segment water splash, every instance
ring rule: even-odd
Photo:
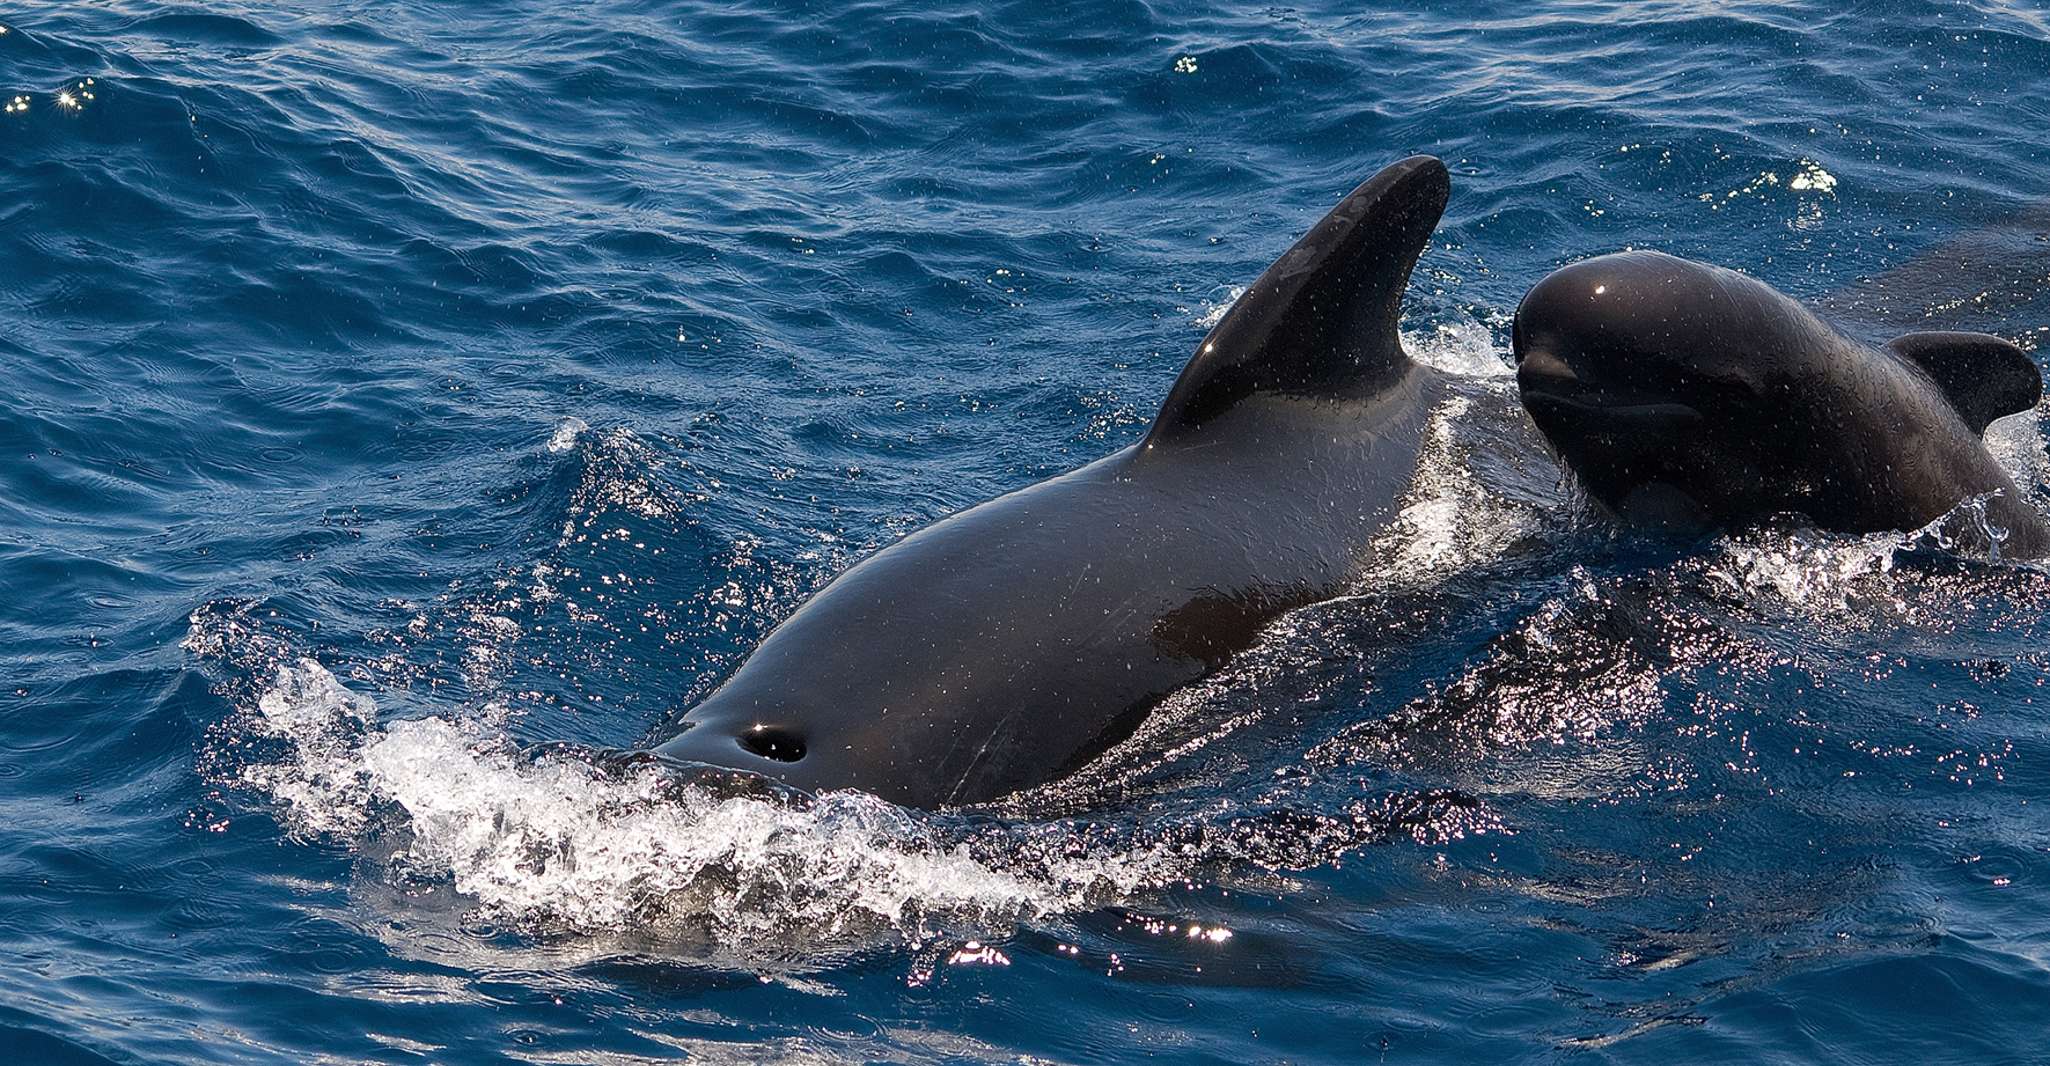
[[[1437,325],[1430,330],[1405,333],[1402,338],[1405,350],[1418,362],[1455,377],[1485,383],[1502,389],[1513,385],[1514,365],[1508,349],[1497,342],[1497,331],[1486,324],[1470,321],[1456,321]]]
[[[525,750],[512,739],[512,713],[499,703],[398,718],[261,623],[247,604],[218,604],[195,611],[185,646],[233,670],[225,689],[241,710],[219,726],[201,767],[214,782],[273,804],[290,835],[340,844],[383,864],[383,876],[403,884],[454,888],[479,920],[543,934],[626,934],[716,945],[719,956],[740,961],[817,956],[872,944],[1003,938],[1027,922],[1147,901],[1164,890],[1260,870],[1306,869],[1332,863],[1356,848],[1396,838],[1435,843],[1502,829],[1495,815],[1466,796],[1425,792],[1344,798],[1332,803],[1209,802],[1136,820],[1097,812],[1039,821],[1023,798],[1001,812],[916,812],[852,790],[809,796],[572,744]],[[411,694],[396,693],[394,706],[405,712]]]
[[[1245,285],[1233,285],[1224,288],[1219,298],[1203,300],[1201,306],[1202,310],[1192,320],[1193,324],[1199,328],[1207,330],[1215,328],[1247,290]]]
[[[1876,602],[1901,606],[1890,576],[1904,553],[1929,549],[1966,556],[1980,554],[1998,562],[2000,545],[2008,535],[1990,519],[1987,504],[1998,495],[1998,490],[1965,498],[1943,515],[1916,530],[1851,536],[1824,533],[1808,528],[1774,529],[1718,540],[1716,557],[1703,563],[1703,578],[1750,603],[1779,603],[1813,615],[1865,615]]]
[[[1172,874],[1132,851],[1038,863],[1033,869],[1005,869],[976,854],[958,825],[851,791],[811,799],[725,794],[650,761],[611,769],[568,748],[527,755],[514,746],[493,710],[381,722],[373,700],[350,690],[316,660],[301,658],[281,665],[256,697],[246,730],[284,742],[283,754],[241,768],[238,780],[281,804],[293,832],[365,846],[388,814],[404,829],[390,864],[405,876],[449,883],[495,921],[579,931],[674,928],[717,936],[724,941],[782,946],[887,932],[922,938],[938,927],[982,928],[1103,902]],[[200,615],[190,645],[211,642],[212,617]]]
[[[1849,610],[1856,594],[1872,589],[1872,580],[1892,572],[1898,553],[1913,541],[1895,532],[1851,538],[1832,537],[1805,529],[1770,532],[1745,539],[1723,538],[1716,545],[1717,555],[1705,565],[1704,577],[1748,602],[1767,600],[1811,610]]]
[[[562,453],[570,451],[575,446],[580,435],[590,428],[584,420],[571,416],[565,416],[559,422],[545,446],[549,453]]]

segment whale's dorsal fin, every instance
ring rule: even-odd
[[[1410,367],[1397,332],[1402,297],[1412,270],[1441,215],[1449,195],[1449,174],[1439,159],[1419,155],[1392,164],[1356,188],[1250,286],[1197,349],[1164,402],[1146,442],[1150,446],[1184,439],[1244,398],[1261,393],[1333,396],[1362,395],[1397,379]]]
[[[1888,343],[1887,348],[1920,367],[1932,378],[1973,431],[1981,433],[1996,418],[2035,408],[2044,393],[2041,372],[2023,349],[1999,337],[1983,333],[1935,331],[1905,334]]]

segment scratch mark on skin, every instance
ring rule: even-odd
[[[1064,605],[1072,600],[1093,567],[1093,563],[1085,563],[1063,601]]]

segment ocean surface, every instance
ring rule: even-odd
[[[1618,535],[1564,480],[1515,402],[1506,341],[1519,295],[1553,266],[1620,247],[1656,248],[1746,269],[1874,337],[1935,325],[2000,331],[2034,350],[2050,315],[2050,18],[2017,3],[1416,2],[1363,13],[1351,5],[714,3],[185,4],[120,0],[0,7],[0,1060],[12,1063],[898,1061],[1427,1063],[2044,1062],[2050,1050],[2050,570],[1959,553],[1925,536],[1840,537],[1789,526],[1682,544]],[[764,634],[849,562],[951,512],[1134,442],[1209,322],[1340,195],[1384,163],[1418,151],[1452,166],[1454,199],[1405,303],[1409,348],[1455,376],[1411,496],[1355,595],[1297,612],[1076,779],[987,808],[923,814],[849,792],[789,801],[718,791],[609,752],[655,741]],[[2050,492],[2034,414],[1998,424],[1995,446],[2033,494]]]

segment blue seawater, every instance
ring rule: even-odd
[[[1777,529],[1676,546],[1618,537],[1574,495],[1519,412],[1506,372],[1506,321],[1522,291],[1557,264],[1618,247],[1657,247],[1746,269],[1875,335],[1932,322],[2037,339],[2050,323],[2050,21],[2027,4],[1976,1],[1302,4],[620,2],[193,4],[113,0],[0,9],[0,1050],[5,1062],[1165,1061],[1170,1062],[2027,1062],[2050,1056],[2050,573],[1913,540]],[[1453,166],[1455,198],[1405,305],[1410,347],[1458,376],[1409,504],[1357,595],[1299,612],[1076,779],[987,809],[923,814],[846,793],[801,803],[713,790],[601,752],[655,739],[766,631],[848,562],[944,514],[1112,451],[1138,437],[1208,320],[1353,182],[1418,150]],[[2047,491],[2042,431],[2028,415],[1997,426],[1996,445],[2033,494]]]

